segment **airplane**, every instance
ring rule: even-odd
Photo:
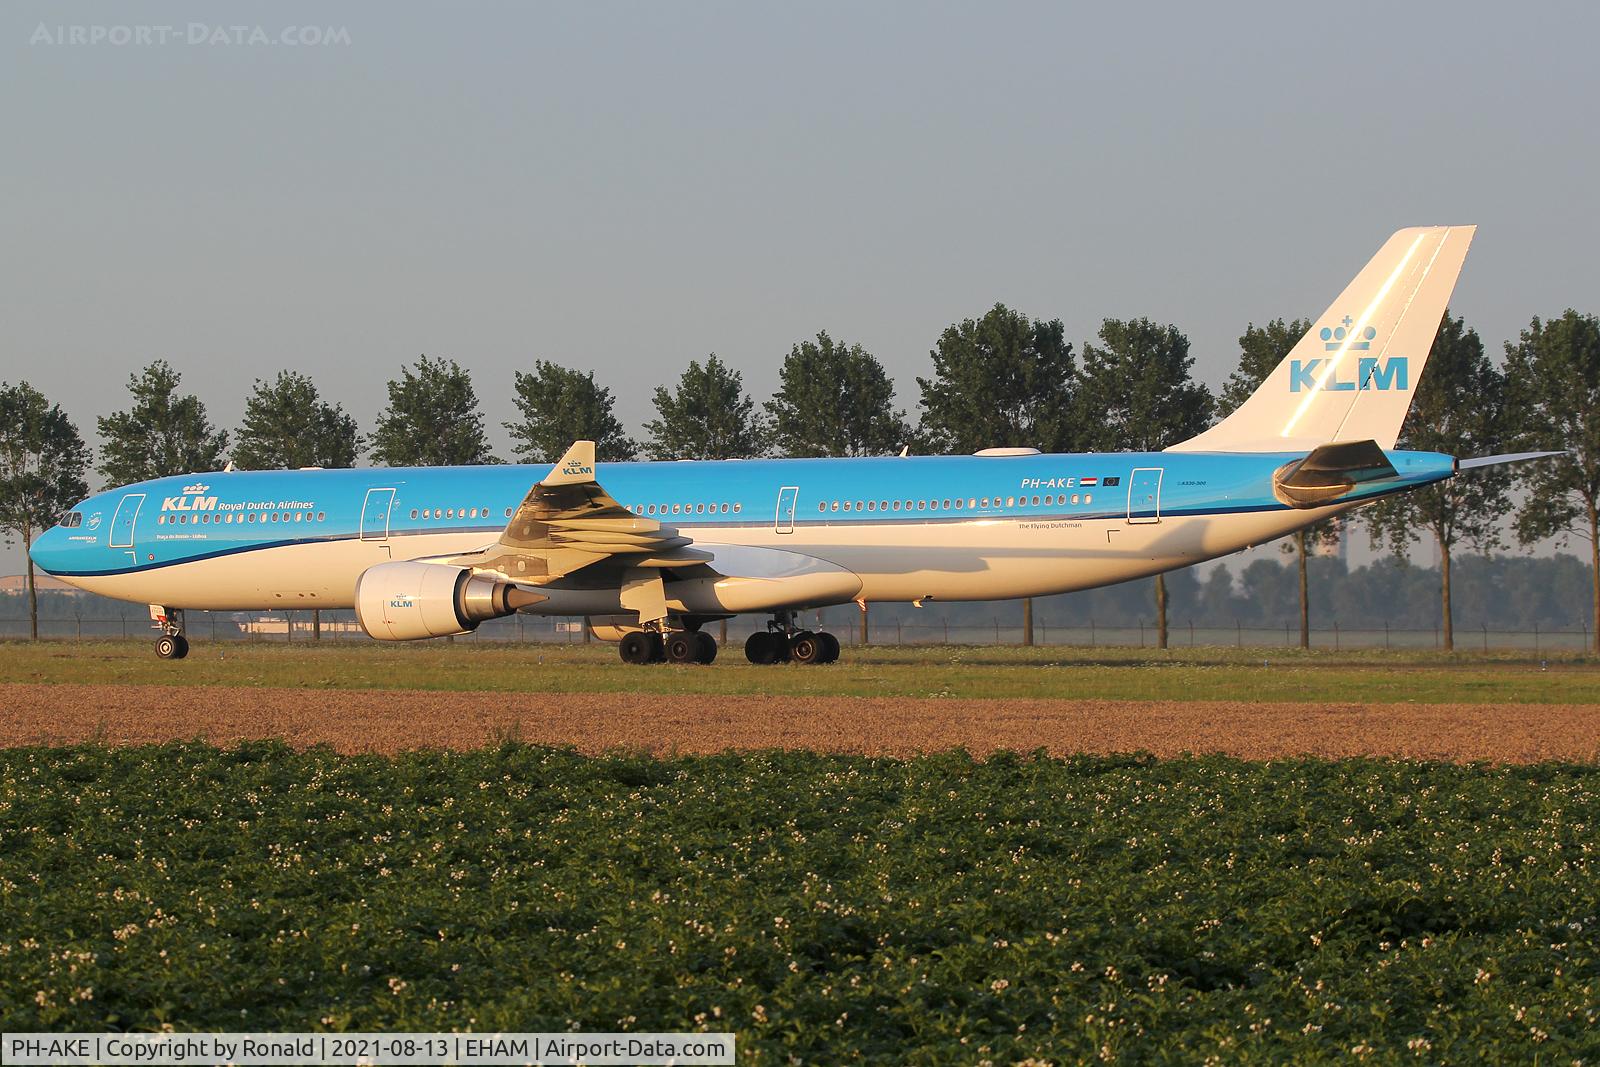
[[[1162,452],[1053,454],[1011,446],[960,456],[597,463],[593,441],[576,441],[556,464],[194,473],[124,486],[88,497],[35,542],[30,553],[38,567],[85,591],[150,605],[162,659],[186,656],[185,610],[354,609],[365,632],[379,641],[410,641],[469,633],[484,621],[517,613],[586,617],[596,636],[616,642],[625,663],[711,663],[719,650],[705,623],[751,612],[771,617],[744,645],[751,663],[826,664],[839,658],[838,639],[800,626],[799,611],[833,605],[1037,597],[1117,583],[1199,563],[1273,540],[1381,497],[1440,482],[1468,469],[1553,454],[1531,453],[1459,461],[1445,454],[1396,450],[1396,440],[1476,227],[1439,225],[1395,232],[1247,402],[1215,426]]]

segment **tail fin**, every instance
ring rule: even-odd
[[[1391,237],[1283,361],[1238,409],[1216,426],[1187,441],[1170,447],[1169,451],[1297,451],[1336,441],[1374,440],[1385,449],[1394,446],[1476,227],[1472,226],[1405,228]]]

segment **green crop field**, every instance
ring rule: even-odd
[[[214,1029],[735,1030],[744,1062],[1201,1062],[1341,1062],[1370,1051],[1376,1062],[1568,1063],[1600,1057],[1600,767],[1571,765],[1496,767],[1381,761],[1083,758],[929,756],[909,761],[774,753],[652,760],[523,746],[381,758],[251,743],[228,751],[190,742],[145,748],[0,749],[0,1010],[5,1030]]]
[[[1600,703],[1600,664],[1579,656],[1532,658],[1526,653],[1458,654],[1409,651],[1299,652],[1210,648],[1158,650],[944,646],[847,648],[842,662],[824,667],[755,667],[745,662],[741,650],[730,649],[712,666],[623,665],[612,646],[508,645],[433,642],[416,646],[323,643],[275,644],[198,642],[188,660],[162,662],[141,642],[0,642],[0,682],[263,686],[575,692],[833,695],[1178,700],[1524,703]]]

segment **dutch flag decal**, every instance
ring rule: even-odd
[[[1086,477],[1079,480],[1080,487],[1094,487],[1098,485],[1098,477]]]

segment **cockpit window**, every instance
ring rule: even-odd
[[[74,510],[63,515],[60,520],[59,525],[64,528],[74,528],[81,527],[83,522],[83,514]]]

